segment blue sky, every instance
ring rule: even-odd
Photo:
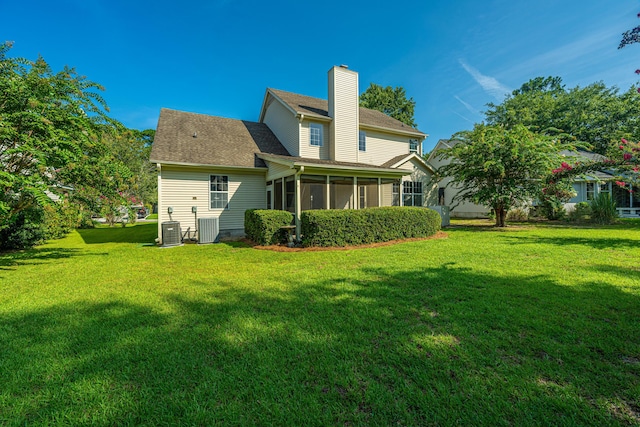
[[[568,87],[602,81],[625,90],[638,80],[633,70],[640,67],[640,43],[617,51],[622,32],[639,24],[639,0],[549,0],[369,1],[327,0],[322,2],[213,0],[209,1],[61,0],[43,1],[3,2],[0,20],[0,40],[15,42],[11,55],[34,59],[40,54],[57,71],[67,64],[106,88],[104,94],[113,117],[136,129],[155,128],[161,107],[247,120],[257,120],[266,87],[271,87],[326,99],[328,68],[343,63],[358,72],[361,92],[371,83],[403,87],[416,102],[416,123],[428,136],[424,150],[430,150],[437,141],[481,121],[487,102],[500,102],[507,93],[535,76],[560,76]]]

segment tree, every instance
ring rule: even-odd
[[[87,194],[119,197],[132,173],[127,168],[112,157],[101,139],[103,134],[114,130],[120,125],[107,116],[108,107],[99,93],[103,88],[81,76],[72,68],[67,67],[55,74],[41,56],[35,61],[7,57],[12,44],[1,44],[0,49],[0,232],[13,233],[29,218],[31,225],[43,217],[35,213],[51,203],[51,193],[65,198],[65,192],[71,187],[80,198]],[[36,242],[29,240],[26,246]]]
[[[372,82],[369,87],[360,96],[360,106],[371,109],[377,110],[406,124],[412,127],[417,127],[414,117],[415,101],[411,98],[407,99],[405,89],[401,87],[394,87],[389,86],[383,87]]]
[[[104,137],[105,143],[115,158],[126,166],[132,173],[132,180],[128,189],[128,194],[136,199],[139,204],[150,206],[157,203],[157,179],[156,166],[149,161],[153,140],[155,136],[155,130],[149,129],[142,131],[130,129],[122,129],[117,132],[106,133]]]
[[[485,206],[494,210],[496,217],[496,226],[504,228],[507,212],[512,208],[529,202],[540,193],[546,175],[556,166],[560,165],[560,151],[572,147],[550,137],[534,133],[522,124],[512,126],[476,124],[472,131],[461,131],[451,138],[458,142],[453,147],[438,151],[437,156],[441,159],[450,159],[450,163],[441,167],[438,171],[439,175],[452,177],[451,183],[460,189],[453,201],[467,201]]]
[[[523,84],[520,89],[516,90],[500,104],[488,104],[489,109],[485,113],[488,124],[510,126],[522,124],[537,132],[554,135],[563,133],[572,138],[578,143],[604,155],[610,147],[614,147],[621,138],[633,140],[640,139],[640,129],[638,122],[640,115],[640,96],[634,86],[625,92],[620,93],[616,87],[608,87],[601,82],[594,83],[585,87],[565,88],[560,77],[538,77]]]

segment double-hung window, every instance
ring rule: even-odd
[[[418,153],[418,141],[414,139],[410,139],[412,140],[409,140],[409,152],[412,153]]]
[[[403,206],[413,206],[422,207],[422,200],[423,196],[422,191],[422,182],[418,181],[403,181]]]
[[[587,182],[586,185],[586,199],[587,201],[592,200],[594,199],[595,191],[595,184],[592,182]]]
[[[220,175],[210,175],[210,209],[228,209],[228,176]]]
[[[311,146],[316,146],[321,147],[323,144],[323,125],[315,123],[310,123],[309,126],[310,141],[309,142]]]
[[[366,133],[363,131],[359,131],[359,140],[358,145],[359,151],[365,152],[366,150]]]

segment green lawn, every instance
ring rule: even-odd
[[[0,255],[0,425],[409,425],[594,425],[640,425],[640,221],[604,228],[572,228],[564,226],[518,226],[503,230],[477,226],[448,228],[448,238],[405,243],[378,248],[317,252],[275,252],[252,249],[240,243],[158,249],[152,245],[158,225],[152,223],[123,228],[85,230],[27,252]]]

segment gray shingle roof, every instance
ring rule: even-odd
[[[245,167],[266,167],[265,163],[255,155],[259,153],[268,153],[280,155],[288,155],[287,151],[271,131],[265,124],[184,112],[162,108],[150,158],[152,162],[167,162]]]
[[[324,99],[316,98],[285,91],[269,88],[269,90],[283,101],[292,109],[298,113],[321,118],[328,118],[328,101]],[[424,133],[395,119],[390,117],[379,111],[361,107],[359,108],[360,124],[413,133],[421,137],[427,137]]]

